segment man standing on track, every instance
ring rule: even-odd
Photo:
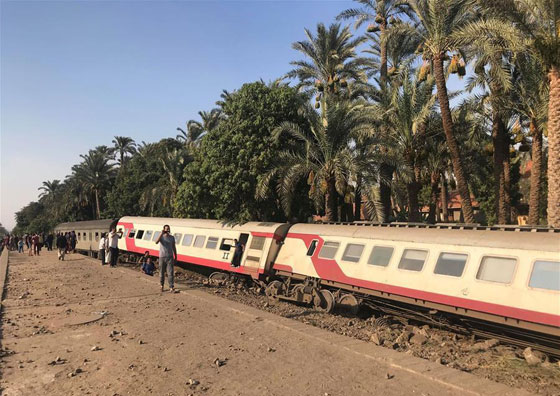
[[[123,232],[121,229],[118,233],[116,230],[116,226],[113,226],[108,236],[109,245],[110,251],[110,266],[112,267],[116,267],[119,252],[118,245],[118,241],[122,236]]]
[[[156,240],[156,244],[160,243],[159,258],[159,263],[161,290],[162,292],[164,289],[165,277],[165,273],[167,270],[170,292],[175,292],[174,285],[174,264],[177,259],[177,253],[175,240],[174,236],[170,234],[170,226],[165,224],[160,235]]]

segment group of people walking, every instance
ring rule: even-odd
[[[25,234],[21,236],[13,234],[6,235],[2,238],[0,246],[0,251],[6,249],[10,251],[18,251],[18,253],[23,253],[26,249],[29,256],[40,255],[41,250],[45,247],[48,251],[52,251],[54,246],[59,250],[59,260],[60,258],[60,250],[62,249],[64,254],[65,253],[75,252],[76,246],[76,234],[73,230],[72,232],[52,234],[41,233]]]

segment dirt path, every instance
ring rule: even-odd
[[[47,252],[38,258],[11,253],[1,324],[2,357],[0,386],[4,395],[50,394],[55,395],[145,395],[317,395],[443,395],[465,394],[465,387],[474,390],[474,394],[525,394],[520,391],[394,351],[333,333],[215,296],[192,286],[178,294],[160,293],[156,280],[126,269],[101,267],[97,262],[77,254],[69,255],[64,262],[57,261],[55,253]]]

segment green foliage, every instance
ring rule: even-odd
[[[169,176],[161,160],[170,152],[185,150],[177,140],[167,138],[162,140],[157,143],[149,144],[140,149],[137,155],[133,156],[131,160],[127,162],[127,166],[118,176],[113,188],[107,195],[107,209],[104,213],[104,217],[117,218],[127,215],[171,217],[172,211],[171,199],[164,199],[169,196]],[[184,164],[177,164],[181,166],[178,176],[182,177]]]
[[[244,84],[238,91],[228,95],[223,103],[223,112],[227,118],[216,128],[205,135],[192,163],[185,170],[185,181],[180,187],[175,206],[175,217],[213,218],[242,223],[252,220],[275,220],[284,221],[285,217],[280,209],[275,196],[259,202],[255,199],[255,190],[260,177],[269,169],[280,148],[282,143],[271,138],[272,131],[282,122],[287,121],[305,125],[305,121],[297,112],[304,98],[295,89],[284,86],[268,85],[261,82]]]

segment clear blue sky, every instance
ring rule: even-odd
[[[176,127],[197,116],[197,111],[211,109],[223,89],[232,90],[249,81],[276,79],[290,69],[289,61],[302,58],[291,46],[292,42],[304,39],[304,27],[313,30],[318,22],[331,23],[339,12],[356,4],[350,1],[180,1],[176,2],[94,1],[1,1],[0,172],[0,222],[10,229],[15,224],[14,213],[29,202],[37,199],[38,188],[44,180],[64,179],[81,154],[98,145],[110,145],[113,136],[120,135],[150,142],[176,135]]]

